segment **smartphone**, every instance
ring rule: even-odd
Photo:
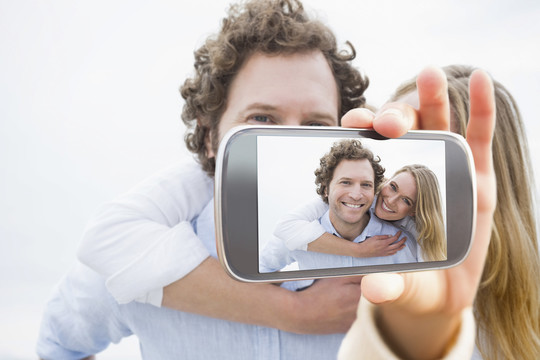
[[[411,131],[397,139],[385,138],[374,131],[333,127],[244,126],[231,129],[221,142],[216,159],[215,186],[215,219],[218,256],[222,265],[231,276],[241,281],[268,282],[366,274],[378,272],[403,272],[447,268],[459,264],[467,255],[471,246],[476,214],[476,186],[471,151],[463,137],[450,132],[432,131]],[[395,254],[365,253],[366,245],[385,240],[387,246],[400,248]],[[315,247],[317,236],[325,232],[334,236],[321,247]],[[361,155],[347,155],[349,151],[365,154]],[[371,153],[374,160],[363,159]],[[420,169],[414,176],[411,168]],[[346,244],[346,250],[337,247]]]

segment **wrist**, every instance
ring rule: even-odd
[[[354,256],[358,258],[363,258],[368,257],[371,255],[369,253],[366,245],[365,242],[356,243],[352,242],[351,243],[352,247],[353,245],[353,250]]]
[[[305,303],[301,292],[291,291],[285,290],[281,301],[277,303],[278,307],[276,313],[275,321],[276,321],[275,327],[281,330],[294,333],[306,333],[305,323],[306,323]]]
[[[309,288],[301,291],[289,291],[289,296],[287,300],[284,304],[286,308],[282,313],[280,321],[281,325],[280,329],[290,332],[300,334],[324,334],[334,332],[330,323],[325,319],[326,311],[321,310],[322,304],[316,300],[320,298],[313,292],[313,288]]]

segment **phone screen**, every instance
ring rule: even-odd
[[[409,263],[429,261],[442,261],[447,259],[446,216],[446,183],[445,142],[441,140],[374,139],[363,138],[280,136],[257,136],[257,198],[259,269],[260,273]],[[316,239],[314,229],[334,235],[335,249],[329,241],[324,248],[314,247]],[[383,179],[377,189],[374,166],[367,158],[370,153],[384,171]],[[369,249],[369,242],[386,241],[388,248],[374,253],[359,249]],[[353,243],[359,247],[349,253],[337,244],[340,239]],[[390,255],[391,245],[400,246],[400,250]],[[322,194],[317,194],[317,188],[325,188]]]

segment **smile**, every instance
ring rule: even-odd
[[[383,209],[384,210],[388,212],[395,213],[395,211],[391,210],[386,204],[384,201],[384,199],[381,203],[381,205]]]
[[[354,209],[360,208],[364,206],[364,204],[354,204],[343,202],[341,203],[347,207],[351,208],[355,208]]]

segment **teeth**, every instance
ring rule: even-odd
[[[384,201],[382,201],[382,206],[385,211],[391,212],[393,213],[394,211],[389,208],[388,207]]]
[[[343,203],[345,206],[353,208],[359,208],[363,206],[363,204],[357,204]]]

